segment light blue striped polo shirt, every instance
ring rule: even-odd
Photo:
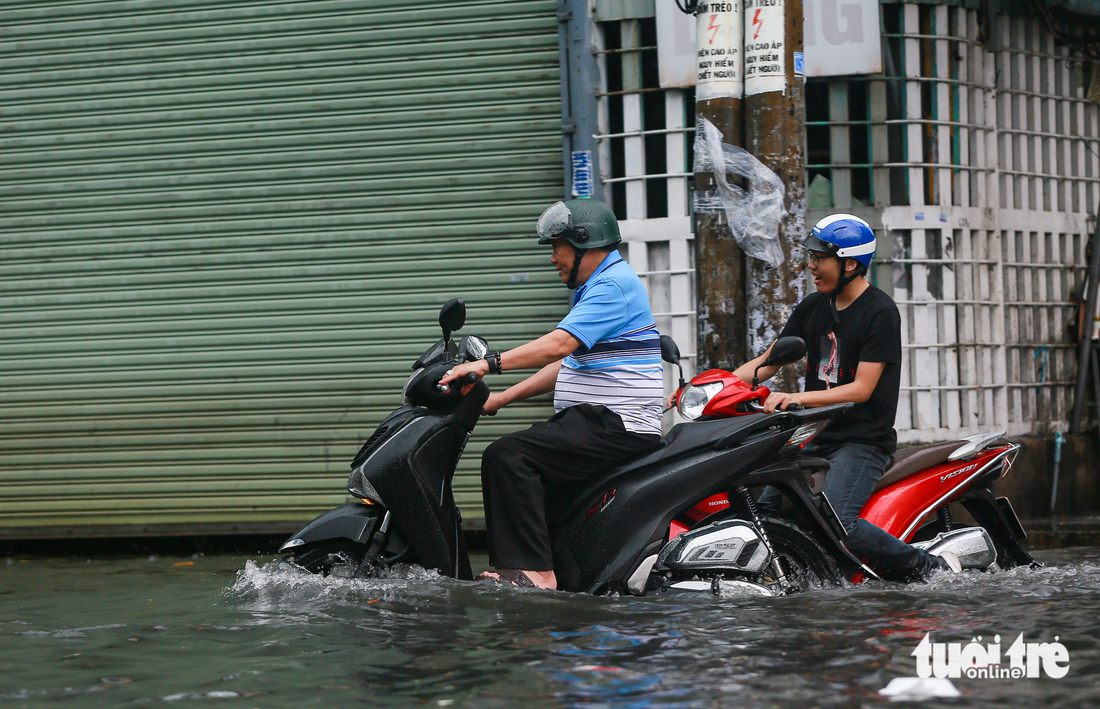
[[[619,415],[627,430],[643,434],[661,434],[660,420],[663,408],[663,383],[659,336],[643,283],[616,250],[608,254],[582,287],[577,289],[572,309],[558,326],[578,339],[582,345],[563,360],[555,386],[555,409],[560,411],[570,406],[585,403],[605,406]]]

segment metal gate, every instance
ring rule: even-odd
[[[548,331],[567,308],[567,296],[532,237],[534,219],[562,193],[561,132],[556,5],[547,0],[406,3],[358,0],[190,2],[35,2],[0,10],[6,48],[0,59],[0,156],[0,535],[282,530],[342,501],[346,466],[359,444],[396,403],[414,357],[438,337],[435,314],[444,299],[462,295],[469,306],[468,328],[503,349]],[[467,517],[481,517],[477,462],[486,441],[548,413],[541,402],[510,411],[478,429],[461,465],[456,490]]]

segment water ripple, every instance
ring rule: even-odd
[[[398,567],[386,579],[319,578],[282,562],[226,556],[200,558],[185,566],[170,558],[102,560],[89,564],[55,561],[0,566],[6,592],[0,595],[0,707],[196,705],[319,707],[365,704],[378,707],[636,707],[802,706],[863,707],[887,701],[877,693],[893,679],[915,675],[914,649],[927,632],[937,641],[965,643],[978,636],[1050,641],[1057,635],[1069,651],[1071,672],[1063,679],[953,680],[961,695],[951,705],[969,707],[1086,706],[1100,701],[1100,549],[1039,552],[1047,567],[935,578],[930,584],[906,586],[881,582],[819,590],[784,598],[691,596],[601,597],[455,581],[415,567]]]

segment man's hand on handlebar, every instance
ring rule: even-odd
[[[779,392],[773,392],[768,396],[763,405],[765,413],[772,413],[778,410],[787,410],[791,405],[803,406],[802,402],[799,395]]]
[[[466,383],[462,386],[461,393],[463,396],[467,395],[477,381],[481,380],[488,372],[488,362],[484,360],[476,360],[453,367],[440,379],[439,386],[448,386],[452,381],[462,379],[473,373],[476,377],[472,382]]]

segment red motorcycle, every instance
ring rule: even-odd
[[[1009,472],[1020,446],[1004,440],[1005,431],[975,435],[961,440],[899,449],[859,516],[902,540],[931,551],[945,549],[955,553],[965,569],[981,570],[1038,564],[1020,544],[1027,536],[1008,499],[993,494],[993,483]],[[726,370],[712,369],[697,375],[686,385],[681,376],[676,398],[678,412],[687,420],[701,421],[759,414],[771,390],[753,381],[750,385]],[[700,502],[674,519],[669,530],[671,539],[730,507],[730,496],[722,492]],[[814,494],[821,494],[829,461],[804,457],[800,464],[808,478],[807,482]],[[958,501],[980,526],[955,526],[949,506]],[[805,343],[798,338],[781,338],[772,349],[805,351]],[[679,366],[679,355],[670,339],[661,343],[665,359]],[[850,576],[857,583],[870,574],[865,566],[862,572]],[[812,434],[801,445],[812,439]]]

